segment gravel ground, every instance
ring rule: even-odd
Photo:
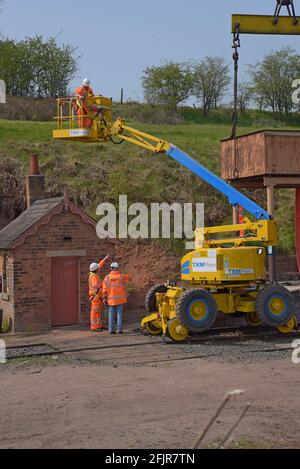
[[[299,365],[293,365],[291,360],[274,360],[251,364],[239,361],[235,363],[206,360],[177,361],[170,364],[160,364],[156,367],[121,367],[90,365],[81,366],[74,363],[61,363],[56,366],[44,366],[35,358],[30,366],[16,366],[14,370],[8,370],[1,375],[0,400],[3,404],[1,410],[1,425],[5,430],[0,437],[0,448],[6,449],[105,448],[109,449],[156,448],[185,449],[191,447],[197,435],[204,429],[226,393],[235,389],[244,389],[246,394],[230,403],[210,430],[202,447],[212,447],[221,441],[247,403],[251,403],[250,409],[236,430],[234,447],[259,448],[300,448]]]
[[[251,363],[261,361],[268,361],[276,359],[291,359],[292,350],[271,350],[273,349],[283,347],[292,347],[293,339],[289,337],[278,337],[270,339],[250,340],[242,340],[238,339],[229,341],[225,339],[224,340],[201,342],[201,344],[193,344],[184,346],[184,350],[188,353],[205,357],[209,360],[217,360],[223,362],[233,362],[235,363],[241,361]]]
[[[55,352],[55,350],[53,347],[46,345],[39,345],[41,346],[23,347],[17,348],[7,349],[6,354],[6,358],[8,359],[25,357],[35,355],[39,355],[43,353],[48,354],[46,353]]]
[[[0,401],[4,403],[1,410],[1,423],[5,430],[0,439],[0,448],[87,448],[169,448],[173,449],[191,447],[196,437],[210,419],[227,391],[241,388],[246,392],[240,399],[232,401],[209,432],[202,446],[211,447],[221,441],[247,403],[251,402],[251,407],[235,433],[235,447],[260,448],[299,448],[300,366],[292,363],[291,351],[258,352],[258,350],[292,346],[293,337],[279,335],[268,337],[244,338],[225,333],[222,338],[202,338],[196,343],[175,345],[161,342],[160,338],[153,338],[154,345],[148,344],[150,338],[116,337],[122,343],[137,341],[138,347],[91,350],[85,352],[42,357],[24,358],[27,353],[45,353],[53,350],[51,346],[59,348],[77,348],[84,343],[91,346],[99,340],[107,344],[115,344],[108,334],[96,338],[87,331],[72,331],[42,337],[43,344],[8,351],[18,354],[19,358],[0,366]],[[132,366],[142,360],[152,365]],[[114,360],[117,366],[106,362],[108,358]]]

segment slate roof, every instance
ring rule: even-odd
[[[60,204],[64,201],[64,197],[60,197],[58,198],[39,200],[35,202],[26,210],[18,217],[10,223],[0,231],[0,249],[7,249],[15,241],[27,231],[46,216]]]

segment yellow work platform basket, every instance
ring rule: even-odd
[[[109,128],[112,126],[112,99],[101,96],[95,96],[81,101],[75,97],[61,98],[57,99],[57,115],[55,118],[57,125],[57,129],[53,131],[53,138],[58,139],[71,141],[94,142],[107,142],[110,138]]]

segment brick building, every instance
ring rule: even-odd
[[[39,173],[37,157],[32,157],[30,174],[26,180],[26,189],[27,209],[17,218],[0,231],[0,308],[3,312],[3,318],[10,321],[12,331],[17,332],[46,330],[56,326],[83,324],[88,323],[90,306],[88,298],[88,268],[90,263],[108,255],[114,256],[114,246],[120,242],[112,238],[102,239],[97,237],[95,221],[70,201],[68,196],[52,199],[44,199],[44,177]]]

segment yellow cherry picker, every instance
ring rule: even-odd
[[[152,335],[167,335],[175,341],[184,341],[191,332],[198,333],[208,330],[214,323],[218,313],[230,314],[244,313],[249,326],[257,327],[263,324],[274,328],[283,333],[288,333],[297,327],[294,298],[287,289],[275,282],[268,282],[266,271],[266,254],[274,255],[278,239],[276,223],[270,214],[263,208],[217,176],[174,145],[159,138],[128,126],[122,118],[112,120],[112,100],[102,96],[87,98],[87,107],[94,110],[85,119],[91,123],[88,128],[80,127],[76,98],[62,98],[57,100],[57,127],[53,133],[54,139],[91,143],[104,142],[119,144],[126,142],[136,145],[155,153],[168,156],[210,185],[226,197],[230,205],[236,208],[242,207],[249,215],[242,224],[199,228],[195,232],[195,250],[185,255],[181,263],[181,279],[189,286],[185,288],[170,284],[162,284],[153,287],[146,296],[146,314],[140,326]],[[245,32],[259,33],[264,29],[273,33],[289,34],[297,29],[296,35],[300,33],[299,24],[294,13],[293,5],[293,21],[286,17],[278,17],[280,11],[276,7],[275,17],[264,17],[257,22],[248,16],[234,15],[232,22],[235,52],[239,46],[239,34]],[[290,5],[294,2],[277,1],[279,7]],[[237,56],[235,63],[237,72]]]
[[[248,323],[253,326],[258,326],[263,323],[276,328],[282,332],[289,332],[296,327],[294,298],[284,287],[276,284],[268,286],[266,275],[266,248],[276,246],[278,242],[276,224],[269,213],[253,201],[221,179],[174,145],[144,132],[127,126],[123,119],[112,120],[112,100],[105,97],[97,96],[89,99],[89,103],[94,110],[97,105],[100,112],[86,116],[92,123],[90,128],[79,128],[77,114],[73,110],[74,98],[58,99],[57,129],[53,133],[53,138],[58,139],[86,142],[111,142],[117,144],[126,141],[155,153],[169,156],[227,197],[229,203],[235,207],[243,207],[254,219],[244,218],[244,224],[201,228],[197,228],[195,237],[196,249],[182,258],[181,269],[182,280],[190,284],[188,289],[166,284],[156,286],[147,294],[146,301],[147,316],[142,321],[142,328],[154,335],[159,334],[168,335],[175,341],[185,340],[190,332],[201,332],[210,328],[215,322],[218,312],[226,314],[245,313]],[[243,237],[237,236],[237,232],[243,232]]]

